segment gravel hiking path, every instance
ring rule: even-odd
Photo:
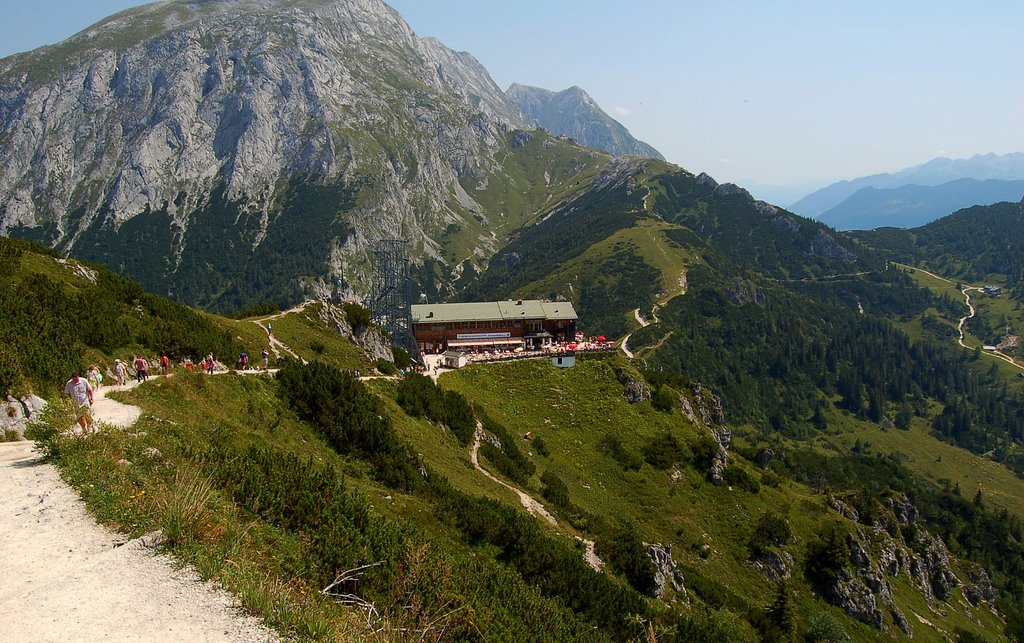
[[[552,525],[557,525],[557,521],[546,509],[541,503],[528,494],[515,487],[504,482],[494,476],[480,465],[478,454],[483,434],[482,424],[478,421],[473,444],[470,451],[471,461],[475,469],[494,482],[503,486],[517,495],[521,503],[530,513],[534,513],[540,516]]]
[[[124,537],[96,523],[75,491],[64,482],[54,466],[43,462],[30,440],[0,444],[0,638],[7,641],[275,641],[279,638],[256,618],[244,615],[231,595],[198,577],[190,568],[179,569],[169,557],[155,553],[156,537],[144,537],[126,542]],[[141,410],[106,398],[106,392],[134,387],[134,383],[124,387],[103,387],[97,392],[94,414],[100,425],[128,427],[139,417]]]
[[[483,435],[482,423],[478,422],[473,443],[470,450],[470,456],[472,464],[476,470],[492,481],[503,486],[517,495],[521,503],[530,513],[538,515],[554,526],[558,524],[553,515],[537,500],[523,491],[497,478],[480,465],[478,453]],[[595,552],[595,542],[578,538],[584,545],[584,559],[596,572],[601,572],[603,568],[603,563]]]

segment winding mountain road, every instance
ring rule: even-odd
[[[965,326],[968,321],[976,315],[976,309],[970,299],[969,291],[982,291],[982,287],[972,286],[962,286],[960,291],[969,310],[968,314],[959,319],[958,328],[959,335],[957,341],[960,346],[966,349],[973,350],[973,348],[967,345],[964,340],[966,336]],[[1024,365],[1013,357],[997,349],[988,349],[983,352],[998,358],[1019,369],[1024,370]],[[922,268],[894,262],[894,265],[911,270],[919,271],[947,284],[954,284],[953,281]]]

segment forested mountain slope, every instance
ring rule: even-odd
[[[853,452],[814,440],[817,419],[759,432],[748,411],[772,393],[757,391],[738,404],[712,371],[646,370],[620,357],[580,359],[575,369],[557,369],[545,360],[476,366],[441,376],[438,388],[428,378],[354,380],[350,368],[372,368],[345,355],[333,321],[316,307],[273,317],[274,333],[311,364],[304,366],[281,355],[276,379],[228,374],[210,377],[175,368],[175,375],[114,396],[144,407],[140,425],[78,439],[42,432],[42,443],[102,519],[133,534],[162,526],[173,551],[234,591],[284,633],[305,638],[355,638],[415,630],[427,638],[631,640],[653,630],[661,641],[737,641],[804,636],[812,640],[888,640],[905,632],[918,640],[944,640],[945,632],[993,636],[1004,627],[991,608],[996,603],[1019,629],[1020,521],[987,492],[970,501],[971,487],[944,489],[912,472],[899,458],[859,447]],[[128,348],[147,352],[148,342],[178,341],[176,350],[204,350],[220,328],[252,352],[272,319],[235,321],[204,316],[159,299],[99,268],[63,262],[16,242],[0,240],[7,268],[4,288],[46,328],[57,323],[74,301],[104,301],[104,315],[89,319],[98,335],[82,334],[81,353],[22,380],[41,392],[61,382],[66,365],[84,357],[105,364]],[[691,275],[691,290],[667,303],[660,326],[682,334],[678,305],[691,299],[708,302],[701,267]],[[870,427],[871,407],[853,411],[827,401],[815,411],[827,426]],[[344,585],[344,592],[374,611],[340,605],[318,593],[341,574],[362,567],[359,580]],[[895,276],[863,287],[864,307],[875,307],[866,293],[877,285],[903,293],[882,299],[909,299],[910,286]],[[728,306],[748,313],[760,305],[722,302],[703,317],[729,328]],[[108,334],[132,319],[133,311],[158,335]],[[543,504],[552,521],[525,512],[509,486]],[[769,303],[761,334],[786,315]],[[29,332],[5,318],[4,337],[17,339]],[[480,464],[508,486],[495,483],[471,465],[477,451]],[[53,305],[31,298],[34,292],[50,293]],[[188,497],[195,510],[175,512]],[[47,288],[19,289],[34,279]],[[782,296],[765,286],[770,302]]]

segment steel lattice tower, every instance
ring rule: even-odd
[[[376,242],[373,252],[375,259],[375,280],[370,307],[373,322],[389,334],[392,343],[407,350],[414,359],[418,357],[418,351],[412,333],[411,310],[411,284],[409,276],[408,241],[397,239],[387,239]]]

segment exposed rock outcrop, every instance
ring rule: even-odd
[[[965,597],[971,605],[977,607],[983,602],[993,606],[998,595],[998,592],[985,569],[975,564],[970,566],[966,569],[966,573],[968,581],[963,584],[962,590]]]
[[[775,583],[790,579],[795,562],[793,556],[784,550],[779,550],[769,549],[761,554],[753,563],[754,567],[766,575],[768,579]]]
[[[770,468],[771,464],[775,457],[775,452],[771,449],[761,449],[755,457],[755,461],[758,467],[763,470],[767,470]]]
[[[340,334],[364,350],[372,360],[382,359],[388,361],[394,360],[388,337],[378,328],[372,325],[365,328],[353,329],[343,309],[329,302],[324,301],[320,303],[317,313],[320,320]]]
[[[639,376],[624,369],[620,368],[616,373],[619,383],[623,385],[624,389],[623,395],[629,403],[633,404],[649,400],[651,399],[651,392],[649,387],[645,381]]]
[[[23,438],[26,428],[33,422],[38,420],[40,415],[47,405],[47,401],[35,395],[27,395],[16,398],[8,394],[6,400],[0,400],[0,433],[16,433],[19,439]]]
[[[735,305],[740,306],[752,302],[759,306],[763,306],[766,301],[765,295],[761,292],[749,281],[737,277],[726,291],[725,295],[729,301]]]
[[[605,113],[584,90],[575,86],[559,92],[513,83],[506,91],[506,95],[517,105],[527,118],[552,133],[568,136],[585,145],[599,149],[616,156],[625,156],[629,155],[663,159],[662,155],[649,145],[634,138],[625,127]]]
[[[650,543],[646,546],[648,556],[653,564],[655,572],[656,596],[660,598],[664,597],[670,583],[675,593],[685,593],[685,579],[672,557],[672,545],[662,545],[658,543]]]
[[[819,230],[817,234],[812,240],[809,249],[811,253],[824,256],[830,259],[838,260],[847,263],[852,263],[856,261],[856,256],[840,244],[834,237],[823,230]]]

